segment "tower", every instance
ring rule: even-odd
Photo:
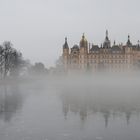
[[[86,39],[84,33],[83,35],[79,45],[80,47],[80,51],[79,60],[80,68],[82,69],[86,69],[87,68],[88,58],[88,41]]]
[[[83,32],[82,38],[79,45],[81,50],[83,50],[83,53],[88,53],[88,42],[86,38],[85,37],[84,33]]]
[[[110,48],[111,47],[111,43],[108,36],[108,30],[106,30],[106,35],[105,40],[103,44],[103,47],[106,48]]]
[[[126,69],[130,70],[132,68],[132,64],[134,60],[133,57],[134,56],[133,51],[133,46],[130,40],[130,35],[128,35],[128,39],[125,47],[125,61],[126,65],[125,63]]]
[[[67,41],[67,36],[65,39],[65,42],[63,46],[63,62],[64,70],[67,70],[68,69],[69,59],[69,47]]]
[[[131,48],[132,44],[130,40],[130,35],[128,35],[128,40],[126,44],[129,48],[130,46]]]
[[[126,43],[125,51],[126,53],[130,53],[132,50],[132,44],[130,40],[130,35],[128,35],[128,39]]]

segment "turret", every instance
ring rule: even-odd
[[[108,36],[108,30],[106,30],[106,35],[105,40],[103,44],[103,48],[110,48],[111,47],[111,43]]]
[[[80,42],[80,47],[87,48],[88,46],[88,42],[85,37],[84,32],[82,38]]]
[[[86,69],[87,68],[88,56],[88,41],[86,39],[84,33],[83,35],[79,45],[80,47],[80,53],[79,57],[80,59],[79,60],[81,70],[82,69]]]
[[[84,54],[87,54],[88,52],[88,43],[87,38],[86,40],[84,33],[83,35],[79,45],[80,47],[80,52]]]
[[[131,47],[132,45],[131,41],[130,40],[130,35],[128,35],[128,39],[127,44],[126,42],[127,47]]]
[[[69,47],[67,41],[67,36],[65,39],[65,42],[63,46],[63,51],[65,52],[66,50],[66,53],[69,49]]]
[[[63,60],[64,68],[67,69],[69,60],[69,47],[67,42],[67,38],[65,38],[65,42],[63,46]]]

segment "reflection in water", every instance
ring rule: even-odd
[[[125,84],[118,82],[110,82],[106,84],[96,81],[96,82],[88,82],[84,80],[85,82],[81,81],[79,82],[71,82],[60,83],[43,81],[39,81],[35,83],[27,84],[21,84],[23,83],[1,86],[0,87],[0,140],[20,140],[24,139],[29,140],[46,140],[44,139],[53,140],[94,140],[98,139],[107,140],[111,140],[115,139],[122,140],[139,140],[140,138],[138,130],[140,129],[139,115],[140,109],[140,93],[139,95],[140,88],[139,84]]]
[[[128,98],[126,94],[127,93],[123,93],[124,90],[123,89],[121,90],[123,91],[116,94],[115,90],[113,93],[109,88],[110,92],[106,89],[107,90],[100,90],[98,91],[94,90],[94,94],[92,88],[90,91],[89,89],[86,91],[77,89],[71,90],[73,89],[64,89],[61,95],[61,96],[63,111],[65,119],[67,119],[68,113],[72,112],[72,113],[76,114],[80,114],[79,115],[82,121],[86,120],[88,116],[93,115],[100,115],[104,118],[105,126],[106,127],[107,127],[110,119],[114,119],[113,120],[118,117],[125,117],[125,119],[128,125],[129,125],[132,114],[139,115],[140,109],[140,102],[139,104],[140,96],[135,89],[135,93],[133,90],[133,93],[129,93],[129,88],[127,92],[128,94]]]
[[[19,111],[22,106],[22,95],[20,93],[19,86],[16,84],[12,84],[14,85],[5,85],[1,87],[0,88],[1,88],[0,93],[0,119],[4,120],[5,122],[9,122],[13,116],[17,111],[18,109]]]

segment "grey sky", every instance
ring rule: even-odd
[[[84,32],[89,42],[96,44],[100,44],[104,41],[105,31],[107,28],[109,31],[109,36],[112,42],[116,39],[116,43],[126,42],[128,34],[130,34],[132,42],[136,44],[138,39],[140,39],[140,0],[0,0],[0,38],[0,43],[6,40],[10,40],[14,45],[14,47],[21,51],[26,59],[29,59],[33,62],[37,62],[42,61],[47,67],[53,65],[54,65],[56,59],[61,55],[61,51],[65,36],[69,37],[68,38],[69,45],[71,48],[74,44],[78,44],[81,38],[82,33]]]

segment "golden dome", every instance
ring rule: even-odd
[[[84,33],[80,42],[80,47],[86,47],[88,44],[87,38],[86,40]]]

